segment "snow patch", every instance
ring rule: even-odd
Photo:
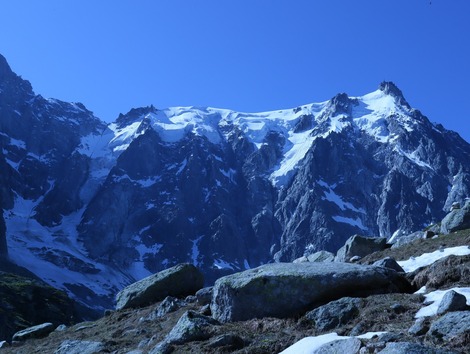
[[[335,184],[331,186],[322,180],[318,181],[316,183],[328,190],[324,192],[324,197],[322,197],[322,200],[326,200],[335,203],[342,211],[349,210],[360,213],[365,214],[365,210],[361,208],[357,208],[352,204],[348,202],[343,201],[342,197],[335,193],[334,190],[336,188],[336,184]]]
[[[312,354],[318,349],[322,346],[331,342],[339,340],[345,340],[354,337],[344,336],[340,336],[335,332],[312,337],[307,337],[302,339],[286,349],[279,354]],[[387,333],[388,332],[370,332],[357,336],[354,338],[370,339],[376,336]]]
[[[415,318],[435,316],[445,294],[449,291],[453,290],[456,292],[465,296],[467,300],[467,305],[470,305],[470,287],[465,287],[461,288],[457,287],[453,287],[455,288],[444,290],[437,290],[424,295],[425,299],[424,303],[432,303],[422,308],[416,313]]]
[[[333,216],[332,219],[337,222],[345,223],[359,228],[362,230],[366,231],[369,229],[368,228],[364,226],[360,218],[358,217],[354,219],[352,218],[340,216]]]
[[[459,246],[437,250],[433,252],[429,253],[425,253],[417,257],[413,257],[407,260],[397,262],[404,270],[407,273],[413,272],[419,268],[430,265],[435,262],[450,255],[464,256],[470,254],[470,250],[468,246]]]

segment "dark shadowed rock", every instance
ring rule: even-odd
[[[197,303],[200,305],[205,305],[210,304],[212,297],[212,293],[213,287],[206,287],[197,291],[195,295],[197,299]]]
[[[173,328],[168,334],[162,342],[161,342],[150,351],[151,354],[157,354],[171,352],[170,347],[174,344],[182,344],[197,340],[205,340],[211,337],[212,333],[212,327],[219,324],[217,321],[210,317],[204,316],[193,311],[186,311],[181,317]]]
[[[340,299],[319,307],[307,313],[305,316],[308,320],[314,323],[316,329],[320,331],[327,331],[338,327],[347,323],[359,314],[359,308],[361,303],[361,299],[345,297],[345,298]]]
[[[379,354],[455,354],[455,352],[431,347],[416,343],[404,342],[391,342],[386,344],[386,347],[382,350],[377,353]]]
[[[427,319],[424,317],[422,317],[417,319],[413,325],[409,328],[408,333],[415,336],[418,336],[426,334],[429,329],[429,324],[427,323]]]
[[[130,308],[139,307],[163,300],[167,296],[183,296],[193,294],[203,287],[204,282],[202,273],[192,264],[181,264],[155,274],[130,285],[118,293],[116,299],[116,309]]]
[[[154,314],[155,318],[160,318],[171,312],[173,312],[185,305],[185,302],[179,299],[169,296],[168,296],[160,303],[156,310]]]
[[[396,262],[396,260],[390,257],[386,257],[386,258],[379,260],[373,263],[374,266],[379,266],[389,268],[395,270],[395,271],[404,273],[405,272],[401,266]]]
[[[425,286],[429,288],[438,288],[446,286],[448,284],[458,284],[461,286],[470,286],[470,255],[460,256],[451,255],[451,256],[444,258],[421,270],[418,270],[413,279],[413,284],[418,288]]]
[[[440,228],[441,233],[447,234],[456,231],[465,229],[470,228],[470,199],[465,204],[463,208],[459,209],[455,209],[445,216],[441,223],[441,230]]]
[[[349,261],[352,257],[357,256],[362,257],[366,256],[371,253],[385,249],[387,247],[386,242],[386,238],[375,238],[365,237],[358,235],[352,235],[346,242],[344,246],[339,249],[337,253],[335,258],[335,262],[345,262]]]
[[[213,348],[227,347],[233,350],[244,348],[245,342],[240,336],[232,334],[224,334],[211,339],[209,343],[208,342],[208,347]]]
[[[431,326],[427,334],[427,337],[433,338],[439,341],[451,341],[457,337],[469,332],[470,330],[470,311],[459,311],[457,312],[450,312],[444,315],[440,318],[432,322]]]
[[[291,317],[302,313],[320,304],[347,296],[364,296],[371,294],[394,292],[410,292],[411,288],[407,280],[400,274],[387,268],[343,263],[278,263],[270,264],[221,278],[215,283],[211,305],[212,315],[218,320],[225,322],[267,317]]]
[[[55,327],[52,323],[45,323],[31,327],[25,329],[15,333],[12,338],[13,341],[24,341],[28,339],[35,338],[42,338],[47,336],[53,331]]]
[[[105,347],[103,343],[94,341],[69,340],[68,340],[62,342],[60,346],[53,354],[93,354],[102,352]]]
[[[463,295],[453,290],[449,290],[451,291],[446,292],[438,308],[437,312],[438,316],[447,312],[459,311],[463,311],[468,309],[466,297]]]

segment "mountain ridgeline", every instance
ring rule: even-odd
[[[388,237],[410,233],[441,220],[453,202],[463,202],[470,193],[470,145],[457,134],[429,121],[421,112],[411,107],[393,82],[383,82],[375,92],[358,97],[339,94],[326,102],[309,104],[291,109],[253,114],[213,108],[179,107],[160,110],[151,106],[131,110],[108,125],[79,103],[69,103],[36,95],[29,83],[12,72],[5,59],[0,55],[0,203],[4,213],[0,217],[0,256],[28,269],[50,284],[66,291],[83,304],[96,309],[111,307],[116,292],[129,283],[181,262],[191,262],[203,270],[208,284],[223,275],[274,261],[291,261],[307,252],[319,250],[337,251],[352,234]]]

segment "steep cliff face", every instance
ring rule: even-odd
[[[252,114],[212,108],[180,107],[159,110],[152,106],[134,109],[119,116],[112,124],[104,124],[80,103],[67,103],[35,95],[30,84],[13,73],[4,59],[0,57],[0,199],[4,211],[9,257],[13,261],[28,268],[50,284],[65,290],[87,305],[99,308],[110,306],[117,290],[135,280],[180,262],[190,262],[203,268],[208,284],[219,276],[275,260],[289,261],[302,255],[306,249],[336,251],[352,233],[390,237],[394,234],[418,230],[441,218],[454,200],[462,202],[470,193],[470,145],[454,133],[434,124],[407,103],[400,90],[393,83],[382,83],[377,91],[358,97],[340,94],[327,101],[285,110]]]

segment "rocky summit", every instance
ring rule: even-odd
[[[153,106],[132,109],[111,123],[103,122],[83,105],[42,97],[34,92],[30,83],[13,73],[4,57],[0,56],[0,206],[0,257],[25,268],[49,284],[66,292],[83,306],[100,312],[114,305],[115,295],[127,285],[180,263],[191,263],[203,272],[206,286],[225,275],[258,267],[269,262],[287,262],[318,251],[336,252],[352,234],[396,239],[441,220],[454,203],[465,204],[465,198],[470,195],[470,145],[456,133],[434,123],[407,102],[399,88],[391,82],[384,82],[372,93],[355,97],[342,93],[325,102],[308,104],[290,109],[259,113],[245,113],[207,107],[178,107],[158,109]]]

